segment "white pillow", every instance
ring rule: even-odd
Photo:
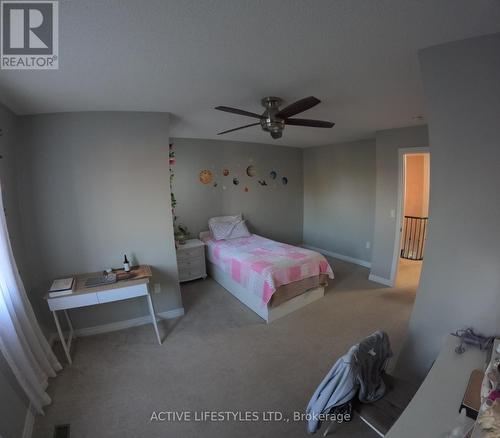
[[[246,226],[245,222],[241,215],[225,216],[216,217],[209,219],[209,228],[215,240],[225,240],[243,237],[248,237],[251,235]]]
[[[246,225],[246,221],[244,220],[240,220],[242,221],[237,222],[234,227],[231,233],[230,234],[226,239],[232,239],[246,237],[250,237],[251,235]]]
[[[237,214],[239,215],[234,215],[222,216],[214,217],[209,219],[209,224],[212,223],[218,222],[237,221],[241,221],[242,219],[242,214]]]

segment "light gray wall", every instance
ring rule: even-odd
[[[487,335],[500,335],[500,205],[499,198],[500,174],[500,33],[429,48],[420,52],[420,57],[431,143],[431,188],[429,233],[421,281],[410,323],[408,343],[401,360],[403,368],[420,376],[424,374],[436,356],[447,334],[459,328],[470,326]]]
[[[0,138],[0,182],[3,202],[8,225],[9,235],[15,256],[20,268],[24,259],[22,251],[22,238],[18,205],[16,175],[16,147],[18,139],[18,125],[16,117],[4,106],[0,104],[0,128],[3,134]],[[28,406],[28,401],[1,353],[0,354],[0,435],[4,438],[17,438],[21,437]]]
[[[302,242],[303,200],[302,152],[300,149],[273,145],[226,141],[172,138],[176,155],[174,190],[178,203],[176,213],[179,218],[178,222],[186,224],[195,237],[199,231],[208,229],[208,219],[213,216],[242,213],[249,223],[251,231],[264,236],[285,242],[298,244]],[[211,184],[203,185],[199,180],[199,172],[205,168],[212,171],[218,184],[216,188]],[[258,173],[256,177],[248,177],[245,171],[250,164],[254,165]],[[278,172],[278,177],[274,182],[269,176],[269,172],[274,169]],[[236,174],[239,178],[240,184],[236,186],[231,181]],[[286,176],[289,182],[286,186],[281,183],[281,176]],[[230,170],[230,176],[223,176],[222,171],[225,167]],[[264,178],[269,186],[262,186],[257,183]],[[243,191],[246,185],[250,191]]]
[[[398,189],[399,148],[428,147],[429,143],[427,126],[410,127],[380,131],[376,133],[376,200],[374,234],[374,241],[372,259],[371,274],[390,281],[395,242],[396,222],[396,217],[391,217],[391,209],[397,213]],[[434,164],[431,157],[431,166]],[[431,185],[431,193],[433,188]]]
[[[375,203],[375,139],[370,139],[353,142],[335,144],[327,146],[309,148],[304,151],[304,243],[319,248],[369,262],[371,258],[371,249],[366,249],[366,242],[372,244]]]
[[[181,306],[171,217],[168,161],[169,117],[167,113],[86,112],[28,116],[20,118],[23,135],[19,167],[20,177],[21,212],[24,220],[23,227],[27,251],[31,256],[29,263],[32,273],[28,281],[32,302],[44,311],[46,324],[52,321],[42,297],[53,279],[74,273],[98,271],[108,267],[120,267],[125,253],[135,262],[153,265],[154,282],[160,282],[162,293],[153,295],[157,311],[161,312]],[[88,327],[146,315],[147,307],[143,298],[72,310],[72,317],[76,328]]]

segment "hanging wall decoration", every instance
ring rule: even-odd
[[[175,152],[173,147],[174,145],[173,144],[169,144],[169,177],[171,197],[171,208],[174,225],[177,218],[175,214],[175,208],[177,204],[177,201],[174,194],[173,189],[174,176],[175,176],[173,167],[175,164]]]
[[[264,180],[259,180],[258,183],[262,186],[267,186],[267,182]]]
[[[199,176],[200,183],[207,184],[211,183],[213,179],[213,175],[211,171],[207,169],[200,171]]]
[[[234,177],[233,180],[233,184],[235,185],[239,185],[239,181],[238,177]]]
[[[257,173],[256,169],[254,165],[250,165],[246,168],[246,172],[249,177],[255,177]]]
[[[229,169],[225,168],[223,170],[223,174],[224,176],[228,176],[230,172]]]
[[[277,178],[277,172],[273,170],[270,172],[270,176],[273,180]]]
[[[245,186],[244,190],[245,192],[249,192],[249,190],[248,186]]]
[[[177,223],[178,218],[175,211],[177,205],[177,201],[173,190],[174,176],[175,178],[174,168],[175,162],[176,164],[174,145],[169,143],[169,170],[170,178],[169,178],[171,198],[171,207],[173,222],[173,227],[175,243],[176,249],[180,245],[184,244],[187,237],[189,237],[189,233],[187,227],[181,224]]]
[[[283,185],[287,185],[288,183],[288,178],[286,177],[282,177],[282,183]]]

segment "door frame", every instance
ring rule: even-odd
[[[405,155],[424,153],[429,153],[430,159],[432,159],[431,154],[430,147],[420,147],[398,148],[398,195],[395,226],[395,234],[393,256],[391,268],[390,284],[394,287],[398,273],[401,242],[401,235],[404,211],[403,205],[404,201],[404,190],[405,172],[404,159]]]

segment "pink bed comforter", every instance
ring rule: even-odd
[[[208,249],[208,259],[232,278],[236,282],[261,297],[264,306],[269,302],[273,294],[280,286],[322,274],[326,274],[332,279],[334,278],[333,271],[325,257],[317,252],[271,240],[254,234],[250,237],[216,241],[209,237],[205,239]]]

